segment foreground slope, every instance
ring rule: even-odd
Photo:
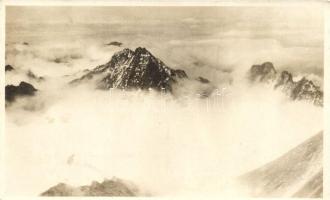
[[[256,197],[305,197],[303,198],[312,197],[322,197],[323,189],[323,168],[322,164],[323,154],[323,133],[321,132],[296,147],[279,158],[257,169],[245,174],[239,178],[241,183],[246,186],[251,196]]]

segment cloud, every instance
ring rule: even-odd
[[[155,195],[197,195],[205,192],[219,195],[227,193],[234,188],[223,188],[226,183],[233,181],[236,176],[267,162],[280,155],[320,130],[322,126],[322,109],[302,102],[291,102],[279,93],[267,87],[257,87],[247,88],[244,83],[227,88],[226,97],[216,96],[208,100],[192,99],[176,99],[170,96],[160,96],[156,93],[128,92],[113,91],[112,93],[92,90],[84,86],[76,88],[57,88],[40,91],[34,99],[22,99],[6,110],[6,130],[8,134],[6,143],[11,145],[6,146],[8,174],[7,188],[9,193],[35,195],[60,181],[75,185],[89,184],[93,180],[100,180],[114,176],[130,180],[141,188]],[[38,105],[43,104],[42,109],[31,112],[21,109],[28,104]],[[76,159],[72,165],[67,165],[66,161],[73,153]],[[27,187],[22,187],[33,179],[34,183]],[[24,164],[25,168],[24,173],[19,169]],[[8,180],[16,179],[14,185]]]

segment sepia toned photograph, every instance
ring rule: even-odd
[[[80,196],[203,197],[323,198],[323,162],[324,20],[323,6],[317,4],[268,5],[214,6],[185,5],[159,6],[154,5],[100,6],[5,5],[5,111],[4,164],[5,168],[4,195],[13,196]]]

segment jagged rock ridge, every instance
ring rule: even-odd
[[[13,102],[16,98],[16,97],[21,96],[33,96],[37,90],[37,89],[34,88],[33,85],[30,84],[23,81],[17,86],[13,85],[7,85],[5,88],[5,100],[9,102]]]
[[[256,197],[302,197],[306,198],[311,197],[322,197],[323,191],[323,167],[322,163],[323,155],[323,132],[321,132],[296,147],[279,158],[257,169],[247,173],[240,177],[240,181],[243,185],[248,187],[251,196]]]
[[[118,88],[119,89],[152,89],[172,92],[172,84],[176,83],[180,79],[187,78],[185,71],[172,69],[164,64],[161,60],[152,55],[149,51],[144,48],[138,47],[133,51],[127,48],[114,54],[108,63],[99,66],[84,75],[80,78],[71,81],[71,84],[76,84],[86,80],[90,80],[99,75],[104,75],[97,82],[97,88],[102,89]]]
[[[319,106],[323,106],[323,91],[320,90],[320,87],[316,86],[312,81],[304,77],[299,80],[295,82],[291,73],[287,71],[282,71],[279,75],[271,62],[266,62],[261,65],[253,65],[249,72],[249,78],[251,82],[275,82],[274,89],[280,89],[288,95],[291,99],[296,100],[306,100],[311,102],[315,105]]]
[[[96,181],[92,182],[91,185],[82,186],[78,187],[73,187],[63,183],[60,183],[53,187],[42,193],[41,196],[138,196],[139,192],[137,188],[131,184],[126,183],[122,180],[115,178],[114,178],[110,180],[105,180],[101,183],[100,183]]]

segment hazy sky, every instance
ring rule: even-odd
[[[85,23],[106,23],[134,21],[140,20],[147,21],[152,21],[163,20],[181,22],[212,21],[216,21],[221,24],[228,25],[233,23],[244,22],[248,21],[252,24],[258,24],[261,26],[268,24],[284,26],[293,23],[305,27],[319,27],[322,23],[322,12],[321,8],[316,6],[308,7],[304,6],[296,7],[291,6],[285,7],[198,7],[149,7],[145,6],[141,7],[92,7],[88,6],[82,7],[58,7],[36,6],[32,7],[20,6],[8,6],[6,11],[7,13],[7,22],[42,23],[56,22],[61,23],[68,23],[72,22]]]
[[[320,46],[323,42],[323,16],[322,9],[316,6],[302,7],[295,7],[291,6],[283,7],[187,7],[88,7],[56,7],[36,6],[32,7],[16,6],[8,6],[6,12],[6,16],[7,23],[16,23],[24,25],[31,23],[91,23],[128,24],[132,26],[137,25],[152,25],[159,26],[171,24],[175,24],[178,26],[190,26],[187,28],[197,31],[217,34],[218,32],[230,31],[234,35],[236,30],[240,32],[235,34],[246,34],[251,37],[270,37],[273,35],[288,41],[284,37],[290,36],[294,38],[299,37],[304,37],[304,43],[308,43],[313,46]]]
[[[156,47],[152,51],[163,51],[168,52],[176,46],[182,48],[186,47],[191,52],[197,45],[201,46],[198,55],[206,54],[208,61],[212,56],[214,51],[211,47],[224,49],[216,57],[218,61],[222,55],[221,61],[227,60],[231,62],[236,60],[247,61],[250,57],[262,59],[269,59],[282,65],[293,65],[303,69],[313,69],[306,71],[322,74],[323,68],[323,16],[322,7],[316,5],[298,6],[290,6],[278,6],[248,7],[244,6],[200,7],[150,7],[144,6],[136,7],[118,7],[111,6],[105,7],[75,6],[71,7],[47,6],[10,6],[6,7],[7,41],[14,40],[31,41],[26,38],[20,40],[21,36],[29,36],[38,38],[45,37],[50,41],[60,37],[65,38],[76,39],[80,36],[88,35],[92,38],[104,39],[113,38],[126,44],[135,42],[134,46]],[[155,52],[169,60],[174,56]],[[166,49],[167,42],[172,46]],[[175,55],[181,50],[176,49]],[[283,62],[283,60],[290,60],[290,62]],[[251,63],[257,62],[254,58]],[[86,37],[82,40],[86,42]],[[207,44],[207,48],[202,46]]]

